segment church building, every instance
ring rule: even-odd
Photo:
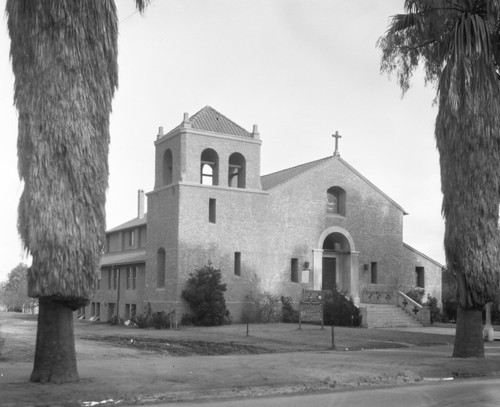
[[[330,156],[263,176],[259,173],[261,142],[256,124],[250,133],[208,105],[192,116],[186,114],[179,125],[165,134],[161,126],[155,144],[155,179],[153,191],[146,193],[139,191],[137,217],[107,232],[107,246],[101,261],[101,279],[95,295],[86,311],[88,317],[105,321],[115,315],[126,319],[143,312],[149,302],[153,311],[175,312],[179,316],[189,312],[189,305],[180,297],[189,274],[209,263],[221,270],[223,283],[227,284],[226,303],[234,322],[240,319],[244,302],[249,293],[267,292],[290,297],[298,305],[304,290],[331,290],[336,285],[362,307],[368,303],[397,301],[395,293],[420,288],[441,301],[441,265],[403,242],[403,218],[407,212],[339,156],[337,133],[335,152]],[[145,194],[147,198],[147,214],[145,210]]]

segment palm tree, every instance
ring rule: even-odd
[[[109,120],[113,96],[118,83],[117,50],[118,23],[115,3],[111,0],[50,0],[8,0],[6,7],[8,29],[11,40],[10,54],[15,78],[14,102],[18,110],[18,169],[24,188],[19,204],[18,227],[25,248],[32,256],[32,264],[28,272],[28,291],[30,296],[39,298],[39,312],[35,358],[31,381],[60,383],[78,380],[73,333],[73,310],[87,304],[95,288],[105,229],[105,194],[108,184],[108,166]],[[137,7],[142,11],[147,0],[136,0]]]
[[[426,81],[434,84],[437,89],[438,112],[435,127],[435,133],[440,160],[443,201],[442,210],[445,221],[444,243],[447,267],[457,280],[458,317],[453,357],[484,357],[484,345],[482,335],[482,308],[496,297],[499,288],[500,246],[498,223],[500,196],[500,89],[499,82],[500,40],[500,0],[411,0],[404,3],[406,14],[394,16],[387,32],[378,42],[382,50],[381,70],[391,73],[396,72],[403,93],[408,90],[411,76],[419,64],[423,65]]]

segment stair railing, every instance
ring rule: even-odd
[[[425,307],[419,304],[407,295],[400,291],[396,291],[397,297],[397,305],[424,325],[430,325],[430,313],[428,307]]]

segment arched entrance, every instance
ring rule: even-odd
[[[323,251],[322,264],[322,290],[332,290],[336,287],[344,291],[349,291],[349,287],[345,285],[349,279],[350,269],[349,264],[345,265],[350,256],[350,246],[346,237],[337,231],[328,235],[325,239],[322,247]]]
[[[336,226],[325,229],[322,233],[318,242],[318,249],[313,250],[313,258],[314,290],[332,290],[335,286],[351,295],[355,302],[359,302],[359,280],[358,257],[359,253],[355,251],[354,240],[346,229]]]

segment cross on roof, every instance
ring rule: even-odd
[[[340,156],[340,154],[338,148],[338,144],[339,138],[343,137],[340,135],[339,134],[337,130],[334,135],[331,136],[335,138],[335,147],[334,156]]]

